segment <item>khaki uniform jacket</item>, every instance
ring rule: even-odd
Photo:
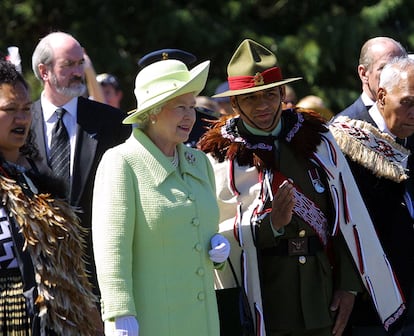
[[[322,328],[333,324],[333,316],[329,309],[334,289],[340,289],[356,291],[361,289],[361,282],[343,238],[339,236],[334,242],[334,249],[329,250],[338,258],[335,263],[336,273],[336,280],[334,278],[332,265],[327,254],[322,248],[315,256],[305,256],[305,262],[299,262],[299,256],[268,256],[261,258],[258,269],[261,279],[263,310],[263,315],[267,330],[278,329],[288,330]],[[249,207],[259,195],[261,186],[256,168],[235,165],[234,178],[235,186],[240,193],[238,197],[234,196],[229,188],[229,181],[228,166],[226,162],[220,163],[214,163],[221,218],[220,231],[232,242],[231,260],[241,278],[240,257],[241,252],[237,242],[234,238],[233,231],[234,218],[236,211],[237,202],[241,202],[243,216],[249,217]],[[281,143],[280,154],[280,171],[287,177],[291,178],[304,194],[315,202],[328,218],[331,230],[334,211],[328,187],[325,183],[324,193],[318,193],[313,186],[308,170],[317,166],[309,160],[300,158],[291,151],[287,145]],[[258,250],[279,245],[281,239],[299,237],[299,232],[305,230],[305,236],[316,236],[315,232],[311,227],[298,217],[294,215],[290,225],[286,226],[284,235],[275,238],[267,216],[258,227],[257,242]],[[226,288],[235,286],[231,272],[227,269],[223,272],[217,273],[216,284],[218,288]],[[323,182],[324,176],[320,169],[320,176]],[[255,284],[249,283],[248,287],[252,288]]]
[[[266,139],[244,140],[235,127],[237,120],[232,119],[214,127],[201,141],[201,148],[207,152],[214,167],[220,211],[220,232],[227,236],[232,245],[230,258],[235,267],[238,280],[243,286],[249,301],[250,309],[255,319],[256,334],[262,336],[269,330],[324,328],[332,325],[333,319],[329,310],[333,291],[337,289],[352,291],[360,290],[362,284],[368,289],[375,301],[378,314],[387,330],[404,311],[404,302],[401,296],[391,267],[379,241],[374,227],[346,160],[330,132],[321,132],[321,143],[312,149],[308,145],[306,119],[301,132],[295,133],[301,129],[301,121],[292,124],[293,111],[285,110],[283,116],[289,131],[279,142],[280,154],[280,165],[264,163],[263,168],[276,166],[288,178],[292,178],[298,190],[306,195],[306,199],[297,195],[305,204],[300,218],[294,215],[282,236],[274,234],[264,211],[274,176],[265,171],[260,175],[256,166],[241,165],[235,160],[226,159],[221,161],[223,157],[232,158],[236,150],[245,150],[238,143],[246,142],[253,151],[256,145],[267,151]],[[312,236],[316,234],[307,223],[316,223],[317,211],[312,211],[309,199],[316,203],[328,219],[326,231],[330,237],[327,252],[321,250],[301,256],[276,253],[263,253],[263,248],[278,249],[287,238],[304,236],[313,241]],[[235,287],[236,283],[229,269],[216,276],[216,289]],[[311,183],[310,169],[319,167],[319,178],[324,190]],[[251,154],[240,152],[235,156],[247,163]],[[308,217],[306,224],[302,217]],[[301,150],[311,149],[312,153]],[[350,254],[354,263],[350,262]]]

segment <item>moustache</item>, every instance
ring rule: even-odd
[[[79,83],[80,82],[82,84],[86,83],[85,82],[84,78],[83,78],[79,76],[74,76],[70,79],[70,83],[74,83],[75,82]]]

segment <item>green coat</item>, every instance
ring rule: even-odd
[[[215,196],[214,175],[210,164],[204,153],[182,145],[178,146],[181,176],[168,159],[140,129],[134,129],[132,136],[124,143],[106,152],[99,166],[96,177],[93,204],[93,240],[98,279],[102,296],[102,317],[107,321],[120,316],[133,315],[137,317],[141,335],[197,335],[212,336],[219,335],[218,316],[213,281],[213,264],[209,258],[210,240],[218,228],[218,208]]]

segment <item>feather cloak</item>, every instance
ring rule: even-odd
[[[96,299],[92,292],[84,266],[84,242],[85,229],[81,227],[75,211],[68,203],[60,199],[56,199],[47,193],[38,193],[31,180],[22,172],[19,178],[11,178],[2,167],[2,174],[0,174],[0,194],[2,205],[8,213],[11,225],[16,225],[24,238],[24,246],[23,250],[27,250],[32,260],[37,288],[37,296],[35,303],[40,319],[40,323],[42,331],[49,329],[60,335],[96,335],[96,325],[90,321],[97,314]]]

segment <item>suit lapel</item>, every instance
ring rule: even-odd
[[[51,170],[48,163],[45,138],[46,140],[44,121],[42,109],[41,104],[39,99],[38,101],[34,102],[32,108],[33,115],[31,128],[34,135],[34,141],[36,146],[39,152],[40,158],[35,161],[36,165],[39,170],[44,172],[51,173]]]
[[[71,194],[71,203],[75,205],[79,203],[89,176],[93,164],[98,143],[97,139],[95,137],[97,133],[88,133],[85,129],[93,129],[92,120],[87,118],[88,114],[80,99],[78,100],[77,115],[77,138],[74,157],[73,175],[72,179]]]
[[[376,123],[375,122],[372,118],[370,114],[368,113],[368,109],[365,105],[361,97],[360,96],[356,102],[355,102],[357,106],[357,110],[356,108],[357,113],[354,119],[358,119],[366,121],[371,124],[377,127]]]

